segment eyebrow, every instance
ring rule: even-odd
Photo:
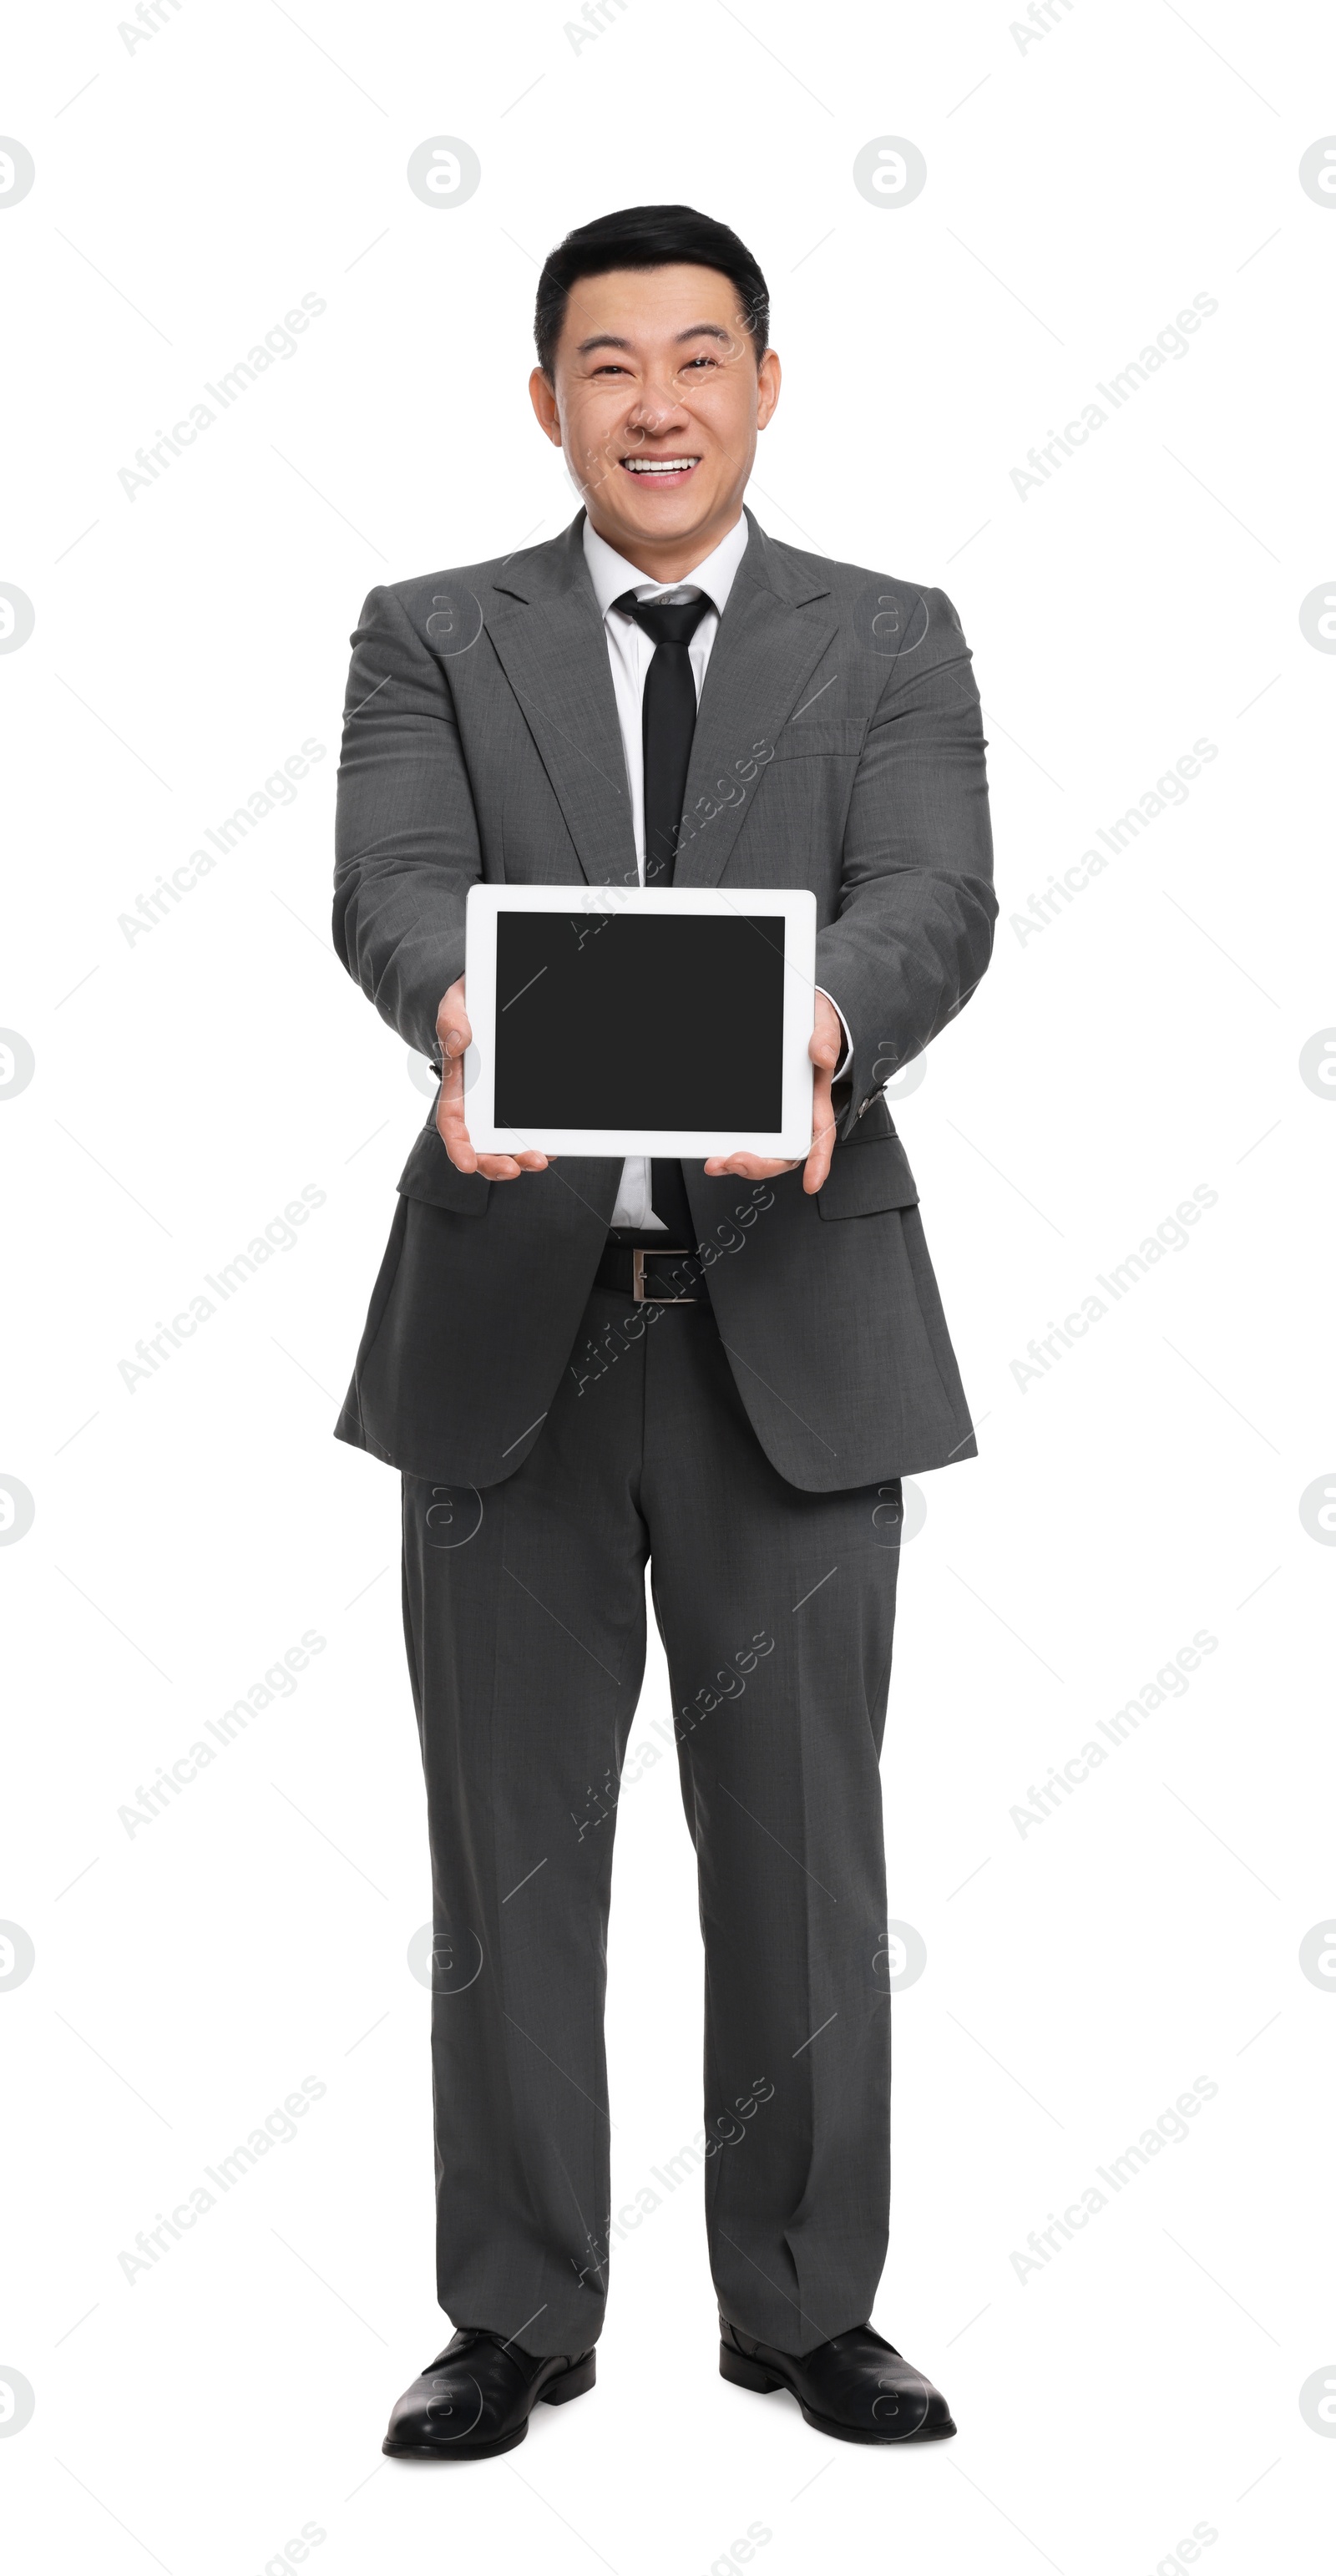
[[[609,333],[594,334],[577,344],[576,355],[585,355],[599,348],[630,350],[633,345],[629,340]],[[733,335],[722,326],[707,321],[687,328],[676,335],[675,346],[700,336],[710,336],[725,344],[730,343]]]

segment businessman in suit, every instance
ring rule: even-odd
[[[925,2440],[954,2431],[944,2398],[868,2322],[889,2235],[889,2033],[879,1761],[889,1685],[903,1476],[976,1454],[907,1161],[883,1088],[958,1012],[987,967],[995,911],[980,708],[958,619],[945,595],[794,549],[766,535],[742,499],[780,384],[762,272],[728,227],[673,206],[632,208],[574,231],[548,258],[538,290],[532,406],[584,499],[562,536],[502,558],[374,589],[355,633],[339,790],[335,944],[380,1014],[442,1074],[437,1103],[411,1153],[338,1434],[402,1473],[404,1622],[426,1780],[432,1868],[438,2300],[458,2331],[394,2408],[385,2450],[445,2458],[495,2455],[523,2439],[534,2402],[561,2403],[592,2387],[613,2228],[602,2012],[617,1782],[644,1669],[646,1564],[672,1688],[683,1802],[697,1857],[705,1968],[704,2122],[696,2137],[726,2379],[757,2392],[789,2387],[811,2425],[854,2442]],[[476,882],[586,887],[811,887],[818,902],[812,1149],[800,1167],[743,1153],[699,1164],[476,1152],[468,1137],[465,900]],[[710,1046],[683,990],[681,1044]]]

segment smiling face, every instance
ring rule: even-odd
[[[727,277],[712,268],[681,264],[644,271],[614,270],[574,284],[554,358],[554,381],[535,368],[529,387],[540,426],[563,451],[594,528],[616,551],[657,580],[680,580],[709,554],[738,519],[757,441],[777,402],[781,369],[773,350],[760,360],[740,314],[738,293]]]

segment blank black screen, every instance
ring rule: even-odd
[[[781,1128],[785,921],[783,916],[525,912],[501,910],[497,917],[496,1120],[521,1130],[531,1126],[776,1132]]]

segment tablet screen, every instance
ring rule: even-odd
[[[496,921],[495,1116],[500,1124],[523,1131],[533,1128],[780,1131],[782,1119],[786,923],[782,916],[502,910]]]

